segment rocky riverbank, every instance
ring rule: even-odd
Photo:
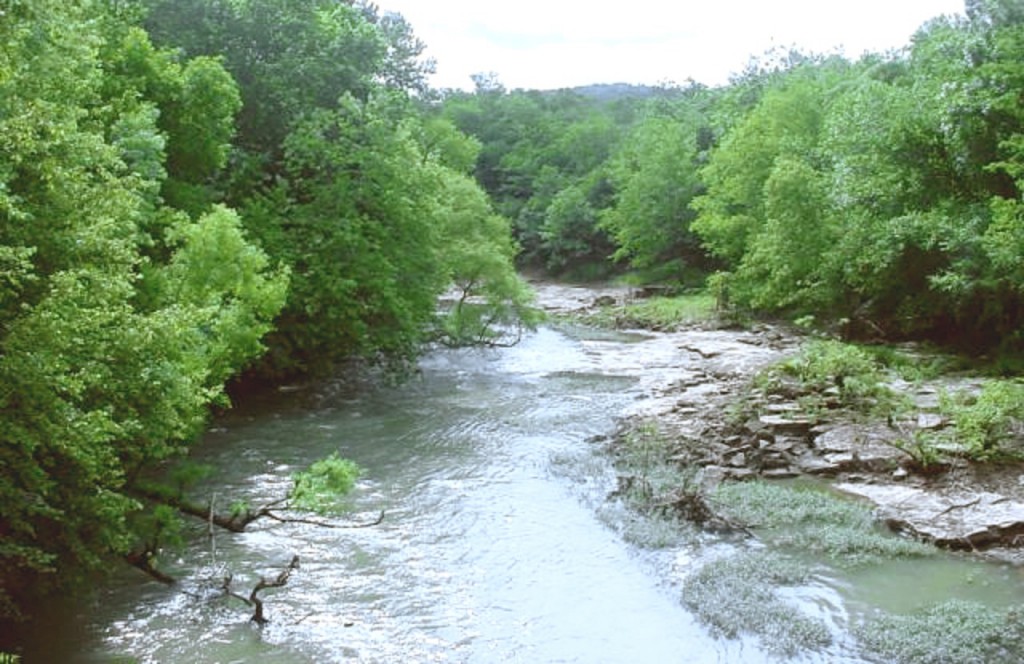
[[[697,325],[669,331],[637,331],[641,359],[634,368],[641,377],[641,396],[627,415],[627,422],[651,424],[672,443],[669,454],[675,463],[698,468],[702,490],[709,491],[723,481],[809,477],[825,478],[838,491],[872,502],[880,519],[892,529],[946,548],[969,551],[1024,565],[1024,463],[979,464],[954,453],[930,460],[914,453],[913,442],[951,425],[940,409],[940,393],[979,390],[980,380],[962,375],[907,381],[892,379],[887,382],[888,391],[903,400],[898,416],[873,414],[862,409],[848,409],[835,385],[810,396],[795,385],[766,389],[751,382],[757,373],[795,355],[810,340],[796,331],[761,324],[740,330]],[[536,284],[541,305],[553,315],[583,317],[599,308],[620,308],[639,295],[626,288],[577,288],[561,285]],[[602,353],[601,341],[593,341],[593,352]]]

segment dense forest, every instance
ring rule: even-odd
[[[849,59],[790,52],[763,56],[725,86],[601,87],[547,92],[504,89],[496,75],[480,74],[473,92],[431,90],[423,45],[405,20],[365,2],[322,0],[0,0],[0,502],[0,621],[17,619],[41,595],[73,589],[121,559],[152,553],[154,537],[169,524],[153,482],[175,482],[174,466],[201,432],[212,408],[227,406],[230,387],[328,374],[355,357],[374,364],[408,361],[427,344],[489,343],[510,325],[536,323],[517,265],[577,277],[629,273],[636,279],[711,290],[731,310],[837,324],[848,334],[862,337],[931,339],[975,352],[1020,353],[1024,343],[1024,8],[1013,0],[967,0],[964,16],[937,18],[921,27],[908,50]]]
[[[921,27],[906,51],[866,55],[858,60],[785,51],[764,54],[725,86],[711,89],[696,83],[643,90],[645,103],[623,94],[611,99],[597,88],[555,92],[505,91],[494,77],[479,76],[475,93],[452,93],[443,102],[443,115],[484,145],[475,172],[500,212],[510,219],[527,261],[578,276],[630,270],[636,279],[711,289],[722,304],[736,310],[839,325],[847,334],[864,338],[925,338],[972,352],[1020,352],[1024,345],[1024,207],[1024,5],[1008,0],[967,0],[964,15],[936,18]]]

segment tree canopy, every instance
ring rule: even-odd
[[[118,556],[132,557],[168,522],[165,494],[152,488],[199,436],[213,406],[226,406],[228,381],[263,381],[328,372],[345,358],[410,358],[427,342],[466,343],[490,340],[519,316],[530,321],[529,292],[512,268],[517,246],[481,189],[468,176],[480,146],[428,108],[422,45],[402,18],[359,2],[265,0],[74,0],[0,0],[0,490],[0,622],[17,619],[33,597],[75,586]],[[452,286],[476,304],[473,310],[441,312],[437,298]]]

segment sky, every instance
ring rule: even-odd
[[[432,80],[434,87],[472,89],[471,74],[494,72],[506,88],[550,89],[598,83],[681,84],[690,79],[709,85],[725,84],[731,74],[741,72],[752,57],[773,48],[796,46],[805,52],[826,53],[840,52],[854,59],[866,51],[879,52],[906,46],[915,31],[927,20],[945,14],[963,13],[963,0],[515,0],[496,2],[485,0],[376,0],[381,10],[401,13],[427,47],[426,55],[437,60],[437,72]]]

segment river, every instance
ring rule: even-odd
[[[284,495],[295,472],[336,451],[366,469],[349,501],[353,521],[368,521],[385,512],[379,526],[330,530],[313,525],[259,523],[245,534],[216,533],[212,541],[198,522],[187,534],[189,543],[163,562],[181,581],[177,587],[165,587],[126,569],[87,606],[56,622],[66,637],[34,645],[40,661],[105,662],[526,662],[777,662],[755,639],[712,636],[680,602],[681,580],[705,560],[731,551],[733,544],[706,538],[649,551],[624,540],[607,498],[616,476],[595,440],[615,429],[616,419],[647,393],[650,368],[671,365],[670,350],[653,337],[585,332],[569,333],[543,328],[509,349],[438,350],[424,357],[414,378],[396,386],[371,386],[335,381],[254,400],[218,420],[197,449],[196,459],[217,469],[200,490],[223,508],[239,499],[256,506]],[[798,662],[861,662],[848,631],[850,604],[879,601],[866,595],[902,576],[896,573],[847,592],[850,580],[824,577],[786,593],[795,606],[829,624],[836,638],[826,650],[794,657]],[[233,573],[233,588],[247,593],[260,576],[274,577],[295,554],[302,562],[285,587],[263,592],[269,624],[261,629],[247,621],[251,610],[217,591],[224,574]],[[981,573],[999,580],[1011,572],[988,567]],[[1024,597],[1018,583],[1007,601]]]

